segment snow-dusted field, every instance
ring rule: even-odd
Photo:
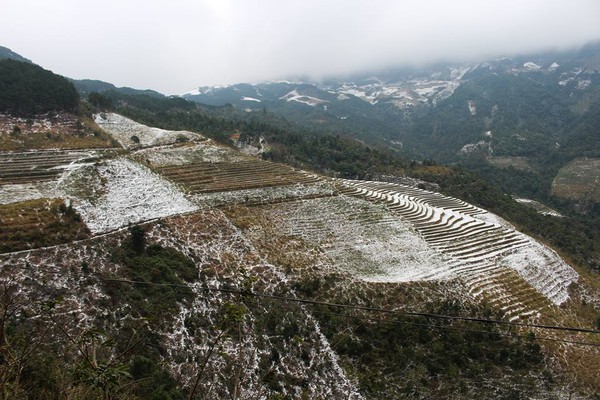
[[[364,200],[345,196],[327,197],[266,207],[270,215],[280,226],[283,234],[296,236],[322,247],[327,255],[331,257],[336,267],[368,281],[403,282],[414,280],[414,277],[444,267],[445,263],[442,257],[423,240],[414,230],[410,224],[392,216],[382,205],[376,205]]]
[[[553,251],[528,236],[516,231],[512,226],[493,214],[469,205],[459,200],[450,198],[434,193],[405,186],[375,182],[346,181],[341,181],[354,195],[384,204],[400,218],[410,224],[430,247],[447,260],[442,264],[430,264],[429,272],[423,275],[415,274],[405,275],[404,278],[415,279],[446,279],[470,277],[467,281],[471,292],[481,294],[498,286],[498,282],[486,278],[492,273],[497,273],[501,277],[500,270],[507,268],[517,272],[519,276],[554,304],[561,304],[569,298],[569,285],[578,280],[578,274]]]
[[[30,183],[24,184],[4,185],[0,187],[0,204],[6,204],[42,198],[51,198],[62,197],[63,193],[57,187],[56,182],[50,182]]]
[[[141,149],[135,152],[134,157],[138,160],[152,165],[156,167],[174,165],[183,165],[198,162],[235,162],[248,159],[247,157],[232,149],[227,147],[213,144],[210,140],[203,143],[198,143],[175,146],[165,146],[157,148],[149,148]]]
[[[114,159],[98,165],[79,170],[70,177],[65,190],[72,199],[74,206],[92,232],[96,234],[116,229],[130,224],[192,211],[197,209],[178,189],[175,185],[139,164],[124,158]]]
[[[331,260],[333,267],[366,281],[395,282],[461,280],[466,287],[466,292],[476,298],[483,297],[505,311],[510,307],[515,315],[530,315],[545,306],[538,297],[557,305],[569,299],[569,286],[578,279],[578,274],[553,251],[529,237],[516,231],[513,226],[495,215],[457,199],[406,185],[381,182],[318,179],[278,186],[216,190],[185,195],[177,185],[150,169],[204,163],[214,167],[213,163],[261,162],[231,149],[216,145],[208,140],[198,143],[173,144],[181,133],[147,127],[115,114],[97,115],[97,121],[126,147],[132,147],[131,136],[136,135],[143,147],[131,154],[131,158],[122,157],[86,163],[72,163],[61,167],[62,175],[54,182],[0,186],[0,204],[44,197],[60,197],[70,200],[92,232],[99,234],[144,221],[227,205],[254,205],[276,228],[278,234],[299,238],[318,247]],[[225,178],[216,172],[199,171],[191,179],[208,178],[220,182]],[[230,179],[247,179],[226,175]]]
[[[101,113],[95,115],[95,122],[104,130],[116,139],[124,148],[129,149],[159,145],[171,144],[181,139],[190,140],[204,140],[203,136],[199,134],[187,131],[171,131],[158,128],[150,127],[138,123],[132,120],[115,113]]]

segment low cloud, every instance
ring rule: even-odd
[[[180,93],[201,85],[227,84],[302,76],[318,78],[398,65],[417,65],[440,61],[463,62],[536,51],[574,47],[600,38],[600,2],[595,0],[563,1],[552,0],[504,1],[444,0],[378,0],[280,1],[276,0],[126,1],[107,0],[92,7],[88,2],[70,0],[40,1],[26,0],[10,1],[3,5],[3,23],[0,27],[1,43],[44,67],[69,77],[101,79],[122,86],[155,89],[168,94]]]

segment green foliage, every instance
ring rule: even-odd
[[[485,377],[502,376],[515,384],[520,381],[520,375],[543,369],[543,355],[534,337],[524,338],[504,336],[517,333],[513,329],[465,322],[433,321],[423,317],[403,316],[376,319],[369,315],[357,315],[355,319],[341,316],[335,307],[321,306],[316,313],[323,331],[353,375],[357,377],[359,387],[367,397],[383,395],[394,397],[416,397],[420,396],[442,398],[450,394],[465,393],[465,384],[472,385]],[[461,310],[449,303],[443,302],[432,306],[430,311],[435,314],[446,314],[459,315],[463,312],[470,315],[486,314],[487,310],[475,309]]]
[[[173,248],[168,248],[155,244],[147,245],[143,227],[135,226],[130,229],[130,237],[123,242],[122,246],[114,251],[113,259],[123,266],[122,274],[136,283],[132,285],[119,282],[107,282],[107,289],[115,302],[129,304],[141,316],[154,319],[161,319],[167,317],[177,310],[177,303],[188,301],[192,298],[192,292],[186,283],[194,281],[198,278],[197,268],[192,260]]]
[[[296,133],[275,130],[271,132],[262,131],[262,135],[269,144],[270,150],[263,154],[263,159],[285,163],[326,173],[336,173],[343,177],[350,178],[366,179],[382,173],[392,173],[401,169],[405,164],[401,159],[390,152],[374,149],[354,139],[341,136]]]
[[[112,108],[112,100],[106,96],[97,92],[91,92],[88,96],[88,102],[95,107],[101,110],[107,110]]]
[[[72,84],[65,78],[43,69],[37,65],[11,60],[0,60],[0,111],[9,112],[17,114],[38,114],[53,111],[76,111],[79,101],[78,93]]]

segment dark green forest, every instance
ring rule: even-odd
[[[24,115],[39,114],[54,111],[75,111],[79,104],[79,95],[73,84],[65,78],[33,64],[7,59],[0,61],[0,111]]]

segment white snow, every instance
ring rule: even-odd
[[[559,85],[564,86],[565,86],[575,79],[574,77],[569,77],[569,78],[559,81]]]
[[[539,213],[543,215],[547,215],[557,217],[562,217],[564,216],[555,210],[550,208],[539,202],[531,199],[519,198],[515,198],[514,200],[522,204],[528,205],[536,209]]]
[[[115,113],[101,113],[94,116],[96,123],[104,130],[116,139],[124,148],[131,149],[141,147],[145,147],[175,143],[179,138],[184,137],[188,140],[201,140],[205,139],[201,134],[185,131],[171,131],[147,126],[139,123]],[[133,140],[134,135],[138,139],[139,143]]]
[[[587,79],[579,79],[577,85],[577,89],[584,89],[588,87],[591,83],[591,80]]]
[[[470,276],[470,284],[479,291],[486,289],[480,283],[486,276],[489,270],[508,268],[515,271],[536,290],[555,304],[561,304],[568,299],[569,286],[578,279],[577,273],[552,250],[529,237],[515,230],[513,226],[497,216],[458,200],[435,193],[400,185],[387,183],[343,180],[342,184],[357,191],[363,197],[386,204],[397,211],[401,217],[412,223],[426,224],[424,232],[415,224],[416,229],[423,237],[423,253],[419,252],[418,235],[412,234],[414,247],[397,247],[396,240],[402,236],[400,231],[393,231],[382,225],[378,231],[391,230],[393,237],[388,238],[386,233],[381,233],[387,244],[377,244],[378,237],[373,241],[364,231],[357,235],[359,241],[353,245],[353,235],[348,234],[340,235],[341,241],[347,244],[342,253],[346,257],[358,257],[352,254],[359,254],[362,262],[369,259],[374,269],[382,271],[378,278],[385,281],[443,279],[449,279]],[[404,258],[413,259],[426,268],[389,268],[388,249],[391,253],[401,251]],[[404,260],[399,262],[401,266],[409,264]],[[446,260],[437,264],[431,260]],[[425,259],[420,259],[420,254],[426,254]],[[350,261],[344,260],[345,265],[351,265]],[[432,256],[432,251],[439,253]]]
[[[554,62],[548,67],[547,71],[549,72],[553,72],[557,70],[560,66],[560,65],[555,62]]]
[[[199,88],[196,88],[194,89],[182,94],[181,96],[183,97],[187,95],[192,96],[199,95],[201,94],[201,90],[200,92]]]
[[[476,105],[474,101],[472,100],[468,100],[468,105],[469,111],[472,116],[475,116],[477,112],[476,107]]]
[[[541,67],[535,63],[531,62],[527,62],[523,64],[523,68],[528,71],[537,71],[541,69]]]
[[[254,98],[245,96],[241,98],[242,101],[246,101],[259,102],[260,104],[261,100]]]
[[[0,204],[6,204],[43,198],[58,198],[63,197],[63,193],[57,188],[56,182],[41,182],[37,183],[20,184],[4,185],[0,186]]]
[[[69,179],[88,186],[87,190],[91,190],[92,194],[86,197],[73,197],[73,204],[87,225],[94,234],[110,231],[127,225],[157,218],[193,211],[197,209],[174,185],[141,165],[124,158],[118,158],[96,166],[80,170],[73,174]],[[77,183],[70,181],[73,186]]]
[[[295,89],[278,99],[282,100],[286,100],[288,102],[294,101],[314,107],[322,104],[329,103],[329,101],[313,97],[300,94],[296,89]]]

